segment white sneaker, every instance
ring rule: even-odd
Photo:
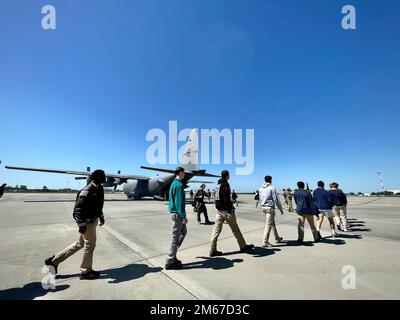
[[[273,247],[273,245],[271,243],[267,242],[268,243],[264,243],[263,246],[265,248]]]

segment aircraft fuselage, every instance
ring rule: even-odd
[[[171,174],[164,175],[156,176],[151,177],[148,181],[142,180],[130,180],[123,185],[123,190],[125,194],[126,194],[128,198],[139,199],[146,196],[153,197],[161,197],[161,198],[165,197],[168,191],[171,184],[175,177],[175,175]]]

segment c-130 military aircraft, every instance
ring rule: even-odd
[[[115,174],[106,173],[106,182],[102,185],[105,187],[111,187],[115,190],[119,185],[123,185],[123,190],[128,198],[138,200],[144,197],[152,197],[155,199],[167,199],[170,186],[175,178],[174,169],[169,169],[153,167],[141,166],[142,169],[157,171],[167,173],[163,175],[150,176],[134,175],[127,175],[123,174],[119,171]],[[185,170],[185,176],[182,182],[186,189],[189,182],[196,183],[210,183],[206,181],[195,181],[191,180],[194,176],[209,177],[219,177],[219,176],[207,173],[206,170],[202,170],[198,169],[198,134],[197,129],[193,129],[186,144],[186,148],[182,159],[185,164],[181,165]],[[88,185],[92,180],[90,167],[87,168],[87,171],[75,171],[47,169],[25,167],[5,166],[6,169],[31,171],[53,173],[77,175],[76,180],[86,179]]]

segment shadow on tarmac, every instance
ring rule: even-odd
[[[304,241],[303,244],[300,244],[296,241],[298,240],[287,240],[286,242],[285,240],[286,246],[295,246],[293,247],[302,246],[314,246],[314,243],[311,241]],[[281,244],[284,245],[284,244],[285,243]]]
[[[145,276],[146,274],[151,273],[159,272],[163,269],[160,267],[150,267],[145,264],[136,264],[134,263],[120,267],[109,269],[99,271],[101,275],[100,274],[100,279],[111,279],[107,282],[115,284],[125,282],[137,279]],[[68,274],[66,275],[57,275],[57,279],[64,279],[76,277],[79,277],[79,274]]]
[[[362,239],[362,235],[358,235],[344,234],[339,234],[338,233],[337,238],[352,239]]]
[[[41,297],[45,295],[49,292],[56,292],[64,290],[70,287],[69,285],[57,285],[55,290],[46,290],[42,288],[41,282],[32,282],[27,284],[26,284],[21,288],[11,288],[4,290],[0,290],[0,300],[33,300],[34,298]]]
[[[351,218],[353,219],[348,219],[348,230],[351,232],[369,232],[372,230],[368,228],[361,228],[363,227],[365,227],[365,222],[357,219]],[[356,228],[358,227],[362,227],[360,228]]]
[[[263,257],[275,254],[275,252],[281,251],[281,249],[275,248],[268,248],[258,247],[254,247],[254,249],[246,253],[251,255],[254,257]],[[236,251],[231,251],[233,252],[229,252],[223,253],[223,256],[238,254],[240,254],[244,252]]]
[[[351,226],[348,228],[349,232],[369,232],[372,230],[368,228],[352,228]]]
[[[338,245],[343,245],[347,243],[344,240],[336,238],[332,238],[330,237],[328,238],[323,238],[321,239],[321,243],[324,243]]]
[[[220,270],[230,268],[234,266],[234,263],[238,263],[243,262],[243,259],[232,259],[232,260],[222,257],[196,257],[203,259],[202,261],[198,261],[189,263],[182,264],[183,269],[203,269],[201,268],[207,269]]]

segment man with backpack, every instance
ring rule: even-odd
[[[195,201],[196,205],[195,205],[197,213],[197,220],[198,224],[201,224],[201,213],[203,213],[205,218],[205,224],[211,224],[208,217],[207,210],[206,206],[204,202],[204,197],[205,199],[206,194],[204,190],[205,188],[205,184],[202,184],[197,192],[196,191],[195,197]]]
[[[231,199],[231,191],[229,183],[229,171],[223,170],[221,173],[221,178],[218,182],[215,193],[215,204],[217,211],[214,227],[212,232],[211,241],[211,246],[210,257],[219,256],[223,254],[223,253],[217,250],[217,241],[222,229],[224,222],[227,222],[231,229],[238,243],[241,252],[250,252],[254,248],[254,244],[247,245],[239,228],[237,222],[235,213],[235,209],[233,203]]]

